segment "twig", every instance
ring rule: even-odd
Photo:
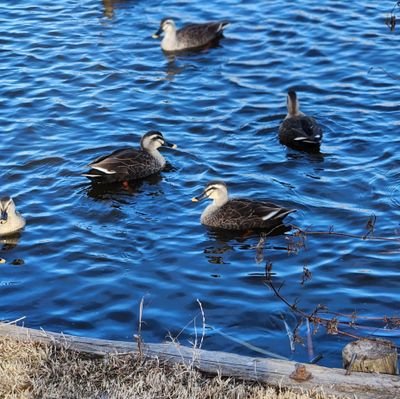
[[[371,329],[373,328],[362,326],[356,323],[356,316],[354,313],[348,317],[350,321],[341,320],[337,318],[334,312],[330,312],[336,317],[328,318],[321,317],[324,314],[329,314],[325,307],[326,306],[319,305],[309,314],[308,314],[297,306],[298,301],[296,300],[292,305],[280,292],[281,285],[278,290],[270,279],[265,283],[272,289],[276,296],[294,312],[301,316],[301,319],[304,319],[318,327],[320,325],[324,326],[329,334],[339,335],[357,339],[361,338],[360,336],[341,330],[340,327]],[[376,320],[387,322],[387,316]],[[297,327],[294,334],[295,338],[297,335]],[[393,319],[397,322],[397,317]],[[373,329],[377,331],[377,328]]]
[[[197,301],[197,302],[199,305],[202,317],[202,333],[200,343],[198,348],[201,349],[203,342],[205,334],[205,326],[206,326],[204,310],[203,309],[202,304],[198,298]]]
[[[351,238],[355,238],[363,240],[378,241],[385,241],[400,242],[400,237],[383,237],[377,236],[369,237],[364,235],[364,236],[353,234],[337,232],[332,229],[328,231],[320,231],[304,230],[296,225],[292,225],[292,230],[298,230],[294,234],[294,236],[301,235],[324,235],[339,236]]]
[[[368,236],[373,234],[375,226],[376,220],[376,215],[374,214],[372,214],[369,219],[366,225],[367,232],[363,237],[363,239],[366,239]]]
[[[273,274],[272,271],[272,263],[269,261],[267,261],[265,265],[265,275],[266,281],[272,280],[271,279]]]
[[[353,353],[349,364],[346,369],[346,371],[345,375],[350,375],[351,373],[352,368],[355,361],[357,357],[357,354],[355,353]]]
[[[142,335],[141,336],[142,325],[143,309],[144,301],[144,297],[142,297],[139,307],[139,314],[138,329],[137,334],[133,337],[137,339],[139,354],[140,358],[142,358],[143,352],[143,347],[142,349],[143,344]]]
[[[381,317],[371,316],[362,316],[358,315],[354,312],[351,314],[345,314],[343,313],[326,310],[322,310],[318,313],[322,314],[331,315],[353,320],[352,321],[353,324],[356,318],[358,319],[372,321],[382,321],[386,323],[390,323],[396,326],[396,327],[400,327],[400,317],[389,317],[385,316]]]
[[[394,31],[396,24],[396,16],[394,13],[395,10],[398,6],[400,9],[400,1],[397,1],[394,5],[391,11],[389,16],[387,17],[385,21],[386,25],[390,28],[391,31]]]
[[[294,336],[287,323],[285,319],[283,314],[282,313],[281,318],[284,324],[289,341],[290,345],[290,348],[293,353],[295,350]]]
[[[310,360],[314,358],[314,352],[313,345],[312,336],[309,319],[307,317],[306,321],[307,331],[307,347],[308,355]]]
[[[305,281],[310,280],[311,280],[312,276],[312,272],[305,266],[303,266],[303,270],[302,279],[300,283],[302,285],[304,285]]]
[[[264,259],[264,254],[263,252],[264,250],[266,238],[265,240],[265,234],[261,234],[260,237],[259,241],[256,246],[255,248],[256,250],[256,255],[255,257],[256,263],[261,263]]]
[[[193,318],[193,322],[195,338],[193,344],[192,367],[193,366],[194,366],[196,362],[198,355],[198,351],[201,349],[203,342],[205,334],[205,316],[202,304],[198,298],[197,301],[198,305],[199,303],[200,310],[202,317],[202,332],[200,342],[200,344],[198,344],[198,338],[196,320],[197,316]]]
[[[16,324],[20,321],[25,319],[26,317],[27,316],[23,316],[15,320],[5,323],[3,324],[10,325]]]
[[[386,75],[387,76],[395,80],[400,80],[400,77],[397,76],[389,72],[384,68],[380,66],[376,67],[370,67],[369,71],[368,69],[368,75],[372,70],[377,69],[379,69],[385,73]]]
[[[210,325],[206,326],[211,329],[217,333],[232,341],[233,341],[242,345],[253,351],[260,353],[267,356],[279,359],[285,360],[289,360],[288,358],[269,351],[267,351],[263,349],[244,341],[229,335],[214,327]]]

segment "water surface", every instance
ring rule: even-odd
[[[316,2],[305,0],[300,2],[223,0],[204,7],[193,2],[105,1],[53,2],[44,0],[9,3],[1,0],[0,33],[0,104],[1,138],[0,179],[1,195],[11,195],[28,223],[19,240],[4,246],[0,254],[8,262],[0,266],[0,319],[13,320],[25,316],[25,326],[107,339],[131,340],[137,329],[140,299],[144,298],[143,340],[157,343],[170,335],[186,345],[202,332],[200,300],[207,323],[216,329],[207,329],[203,347],[251,355],[259,354],[219,332],[298,361],[307,361],[316,354],[323,354],[322,365],[341,366],[340,353],[348,338],[327,334],[322,326],[313,336],[313,350],[306,346],[306,324],[298,328],[304,344],[291,351],[285,325],[294,330],[299,320],[265,283],[265,264],[272,262],[273,281],[287,300],[310,314],[319,303],[327,306],[329,311],[370,317],[399,316],[399,242],[363,240],[344,236],[307,236],[305,248],[294,245],[292,236],[267,237],[263,251],[257,251],[259,236],[235,237],[217,235],[201,226],[198,220],[205,205],[190,202],[209,180],[225,180],[233,196],[267,199],[298,210],[287,221],[306,229],[364,235],[369,216],[376,215],[375,236],[399,237],[398,211],[400,187],[399,156],[399,120],[398,31],[390,32],[383,22],[390,5],[332,1]],[[157,128],[180,148],[163,152],[170,165],[166,171],[127,190],[120,187],[96,189],[80,175],[93,158],[127,145],[137,146],[143,132]],[[177,23],[223,19],[232,21],[219,47],[196,54],[166,57],[151,36],[164,16],[175,16]],[[286,150],[277,140],[278,125],[285,115],[285,98],[288,88],[297,89],[303,111],[316,117],[325,130],[321,156]],[[363,322],[374,327],[351,332],[362,335],[387,336],[399,343],[396,331],[379,329],[384,323]],[[312,273],[312,278],[301,284],[304,266]],[[20,258],[25,265],[13,266],[11,261]]]

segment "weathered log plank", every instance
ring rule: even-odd
[[[346,376],[344,369],[328,368],[316,365],[306,365],[307,371],[312,373],[312,378],[306,381],[300,382],[290,377],[295,369],[295,362],[268,358],[255,358],[222,352],[202,350],[182,346],[174,342],[158,344],[143,344],[143,355],[150,357],[156,357],[164,361],[181,363],[195,367],[204,372],[243,379],[262,382],[274,386],[286,387],[298,391],[311,390],[318,391],[344,398],[373,399],[387,399],[400,398],[400,377],[386,374],[368,374],[356,372]],[[70,349],[85,353],[99,355],[129,353],[138,353],[138,343],[87,338],[61,334],[0,323],[0,336],[7,336],[17,339],[43,342],[66,346]]]

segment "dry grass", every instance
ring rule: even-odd
[[[315,393],[298,394],[253,383],[248,383],[214,376],[212,377],[203,375],[197,371],[184,366],[163,364],[156,360],[146,359],[131,355],[98,357],[89,356],[50,344],[46,345],[30,342],[23,342],[8,338],[0,338],[0,398],[74,399],[131,399],[135,398],[148,399],[162,398],[185,399],[225,398],[240,399],[326,399],[331,397]]]

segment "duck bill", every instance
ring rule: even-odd
[[[163,146],[175,149],[177,148],[177,145],[166,141],[165,140]]]
[[[1,211],[0,216],[0,224],[2,224],[6,223],[8,219],[8,215],[7,211],[3,211],[5,210]]]
[[[194,197],[192,198],[192,202],[199,202],[203,200],[204,199],[208,198],[208,196],[205,191],[204,192],[199,195],[200,196]]]
[[[156,39],[159,38],[162,32],[162,31],[161,27],[159,30],[152,35],[152,38]]]

